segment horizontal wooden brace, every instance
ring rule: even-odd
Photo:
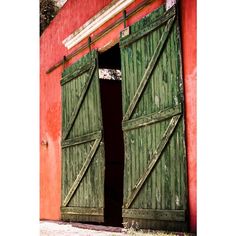
[[[79,207],[61,207],[61,213],[64,214],[82,215],[99,215],[97,216],[101,215],[102,217],[104,210],[105,209],[101,208]]]
[[[124,208],[129,208],[132,204],[134,200],[137,196],[142,187],[159,159],[160,159],[162,153],[174,130],[177,125],[178,122],[181,115],[179,115],[172,117],[172,118],[161,139],[156,150],[152,156],[152,157],[149,163],[148,162],[148,166],[144,172],[138,180],[132,189],[126,201],[126,203],[124,203]]]
[[[71,129],[73,125],[81,107],[85,97],[88,90],[93,77],[94,71],[95,73],[96,63],[90,68],[88,78],[83,87],[79,98],[74,110],[73,111],[71,115],[70,119],[67,125],[66,126],[65,130],[63,130],[62,140],[66,140],[67,136],[68,136]]]
[[[152,113],[146,116],[133,119],[125,121],[122,122],[122,127],[123,131],[126,131],[138,128],[145,126],[171,118],[173,116],[180,114],[182,111],[182,106],[180,103],[179,105],[163,110],[162,110],[158,112]]]
[[[61,86],[62,86],[75,78],[83,74],[88,71],[89,71],[89,70],[92,66],[94,63],[93,61],[92,63],[88,63],[79,67],[75,69],[75,71],[64,76],[63,76],[61,81],[60,82]]]
[[[136,219],[134,218],[141,219],[158,220],[171,221],[185,221],[186,215],[185,210],[165,210],[147,209],[122,209],[122,217],[125,218],[131,218]]]
[[[79,186],[88,169],[89,166],[92,161],[99,146],[101,141],[101,138],[97,139],[96,139],[89,153],[86,158],[86,159],[83,165],[71,187],[63,202],[62,206],[66,207],[67,205],[70,201],[76,190]]]
[[[99,131],[91,133],[81,136],[70,139],[65,140],[61,142],[61,147],[64,148],[76,145],[79,145],[83,143],[89,142],[102,137],[102,131]]]
[[[165,28],[157,45],[152,56],[144,73],[136,91],[131,101],[123,118],[123,121],[125,121],[129,120],[144,91],[147,84],[151,77],[151,75],[160,57],[164,47],[166,41],[168,37],[175,18],[173,17],[171,18],[170,18],[166,24]]]
[[[160,17],[155,21],[153,22],[149,25],[140,31],[139,29],[139,31],[121,39],[120,43],[120,47],[125,47],[138,40],[148,34],[152,31],[164,24],[167,21],[172,17],[175,16],[176,12],[176,8],[174,7],[171,8],[171,9],[167,11]]]
[[[91,222],[89,223],[93,222],[102,223],[104,222],[104,215],[84,215],[72,214],[68,214],[62,213],[61,215],[61,219],[62,221],[77,222]]]

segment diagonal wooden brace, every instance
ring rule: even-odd
[[[66,207],[69,202],[74,194],[76,190],[80,184],[93,158],[94,157],[97,150],[101,141],[102,137],[98,138],[100,139],[96,139],[85,161],[80,171],[72,185],[68,193],[63,202],[62,206],[65,207]]]
[[[96,65],[96,63],[94,63],[91,68],[89,73],[88,78],[82,90],[81,94],[74,110],[68,123],[64,132],[63,131],[62,141],[64,141],[67,137],[74,123],[79,111],[84,100],[86,94],[89,88],[89,86],[91,82],[93,75],[95,71]]]
[[[143,77],[129,106],[123,118],[123,121],[125,121],[129,120],[141,96],[145,89],[145,87],[150,78],[153,71],[157,62],[160,57],[161,53],[169,34],[172,26],[175,19],[175,16],[174,16],[170,19],[169,19],[167,23],[163,33],[160,40],[148,65],[148,66],[145,71]]]
[[[126,203],[124,204],[124,208],[129,208],[139,192],[144,184],[147,178],[151,172],[153,168],[161,156],[162,153],[174,130],[177,125],[178,122],[181,115],[176,115],[178,116],[173,116],[166,130],[165,131],[159,144],[147,168],[143,175],[139,178],[131,192],[131,193],[128,198]]]

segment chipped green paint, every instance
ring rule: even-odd
[[[133,220],[138,223],[140,228],[149,228],[175,230],[186,230],[187,226],[187,217],[185,217],[187,210],[187,186],[185,142],[182,80],[181,76],[180,43],[178,24],[178,18],[176,14],[176,6],[167,11],[163,6],[130,27],[130,34],[120,39],[122,70],[123,123],[125,154],[124,179],[123,221],[131,224]],[[132,212],[140,212],[140,215],[132,214]],[[148,211],[156,213],[146,215]],[[181,218],[177,213],[175,212],[181,212]]]
[[[93,51],[82,58],[77,62],[63,72],[61,83],[62,87],[62,202],[61,215],[63,220],[78,221],[91,221],[104,222],[104,217],[103,211],[104,207],[104,150],[102,134],[102,120],[99,85],[97,59],[97,52]],[[99,212],[99,214],[87,214],[90,212]],[[87,209],[86,213],[83,209]]]

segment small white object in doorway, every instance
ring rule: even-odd
[[[101,79],[116,80],[121,80],[121,71],[117,69],[111,69],[101,68],[103,69],[99,69],[99,78]]]

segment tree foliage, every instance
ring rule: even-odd
[[[56,4],[55,1],[56,0],[40,0],[40,35],[42,35],[42,34],[51,21],[56,15],[59,9]]]

